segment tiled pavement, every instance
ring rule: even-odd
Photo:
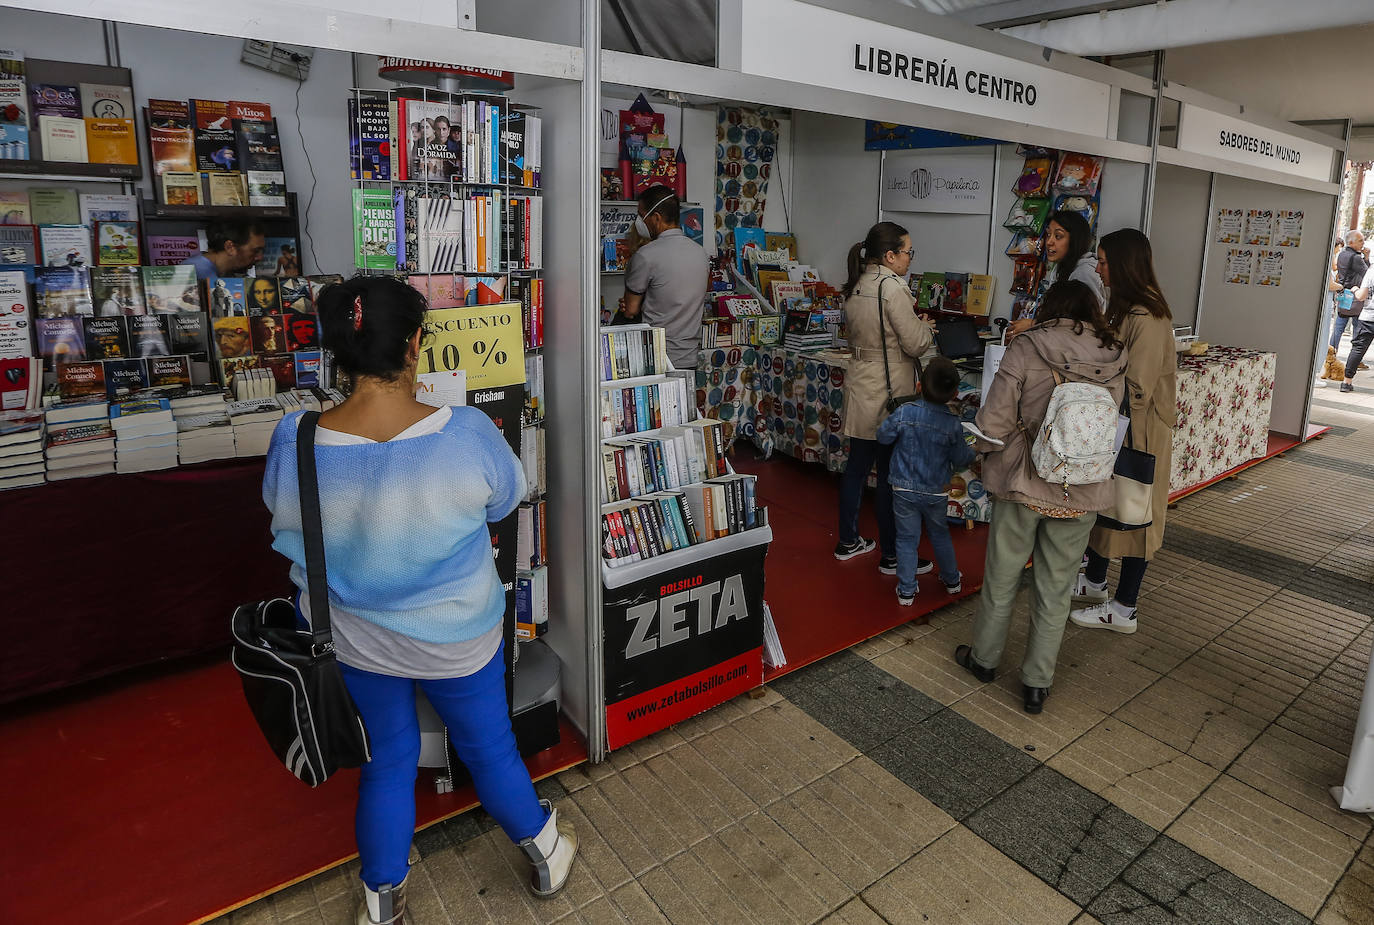
[[[1171,514],[1165,548],[1147,574],[1138,634],[1122,636],[1068,628],[1053,692],[1040,718],[1021,712],[1015,663],[1024,640],[1024,619],[1014,632],[1002,678],[982,686],[950,661],[953,647],[968,639],[976,601],[949,607],[921,626],[904,626],[621,751],[601,766],[581,766],[540,785],[582,833],[583,853],[567,891],[553,901],[535,902],[523,888],[523,858],[479,811],[419,832],[410,907],[417,925],[478,922],[874,923],[1367,923],[1374,922],[1374,842],[1371,817],[1339,812],[1325,790],[1342,779],[1374,631],[1374,391],[1344,395],[1319,391],[1315,418],[1335,425],[1333,434],[1185,500]],[[219,922],[312,925],[350,922],[358,888],[355,861],[226,916]]]

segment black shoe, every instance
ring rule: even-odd
[[[1050,692],[1050,688],[1040,688],[1023,685],[1024,709],[1028,714],[1041,714],[1044,702]]]
[[[895,575],[897,571],[897,560],[895,556],[885,556],[880,559],[878,567],[879,572],[885,575]]]
[[[837,560],[844,561],[870,552],[876,549],[876,542],[860,537],[850,544],[838,543],[834,550],[834,556]]]
[[[971,645],[960,645],[955,649],[954,658],[957,663],[972,673],[977,680],[983,683],[988,683],[994,681],[996,677],[996,670],[992,668],[986,668],[973,661],[971,653]]]
[[[916,571],[917,576],[930,573],[935,568],[935,564],[932,560],[918,559],[918,563]]]
[[[1338,390],[1343,393],[1354,392],[1353,383],[1349,382],[1342,382]]]

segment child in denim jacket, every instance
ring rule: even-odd
[[[889,473],[897,531],[898,604],[911,607],[918,589],[916,577],[918,561],[917,550],[923,526],[931,540],[942,583],[951,595],[963,589],[947,519],[947,488],[953,474],[971,464],[976,452],[966,443],[960,419],[947,405],[957,396],[960,375],[952,362],[942,356],[927,363],[921,376],[921,397],[898,408],[880,424],[876,437],[881,444],[894,444]]]

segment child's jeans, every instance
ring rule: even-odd
[[[924,526],[932,545],[941,580],[946,586],[959,582],[960,577],[947,518],[947,497],[904,490],[893,490],[892,495],[897,534],[897,557],[898,593],[903,596],[913,596],[917,590],[916,571],[918,563],[917,549]]]

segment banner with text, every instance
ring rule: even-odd
[[[604,613],[606,720],[609,747],[615,749],[715,706],[762,683],[764,562],[768,548],[766,544],[692,562],[605,592]]]
[[[881,206],[884,211],[950,213],[988,215],[992,207],[995,151],[991,147],[958,154],[889,155],[884,159],[882,173]]]
[[[1323,144],[1183,102],[1181,108],[1177,147],[1181,150],[1324,182],[1332,182],[1334,148]]]
[[[721,67],[752,74],[1104,138],[1108,135],[1111,94],[1110,85],[1015,58],[907,30],[893,25],[792,0],[736,0],[721,4],[718,59]]]

